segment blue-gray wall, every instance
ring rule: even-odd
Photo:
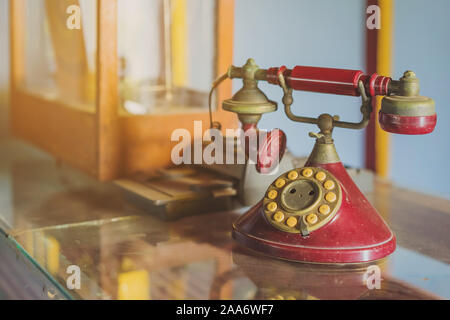
[[[235,65],[244,64],[247,57],[253,57],[261,67],[306,65],[361,69],[365,70],[365,0],[336,0],[236,0],[235,35]],[[450,11],[450,0],[395,0],[394,78],[399,78],[405,70],[413,69],[421,80],[422,94],[433,97],[436,101],[439,121],[436,131],[432,135],[418,136],[392,135],[391,176],[395,184],[423,192],[450,198],[450,165],[450,125],[450,20],[447,15]],[[323,112],[341,115],[341,119],[360,120],[359,110],[360,102],[357,98],[308,93],[295,93],[294,112],[316,116]],[[268,129],[281,126],[288,136],[288,147],[297,155],[308,155],[313,145],[313,140],[306,135],[310,131],[318,131],[314,126],[292,123],[280,109],[277,113],[265,115],[260,126]],[[364,132],[336,129],[334,134],[339,154],[344,163],[360,167],[364,165]],[[270,98],[279,102],[282,96],[281,89],[267,84],[260,85]],[[235,79],[234,88],[238,89],[239,83]]]
[[[448,16],[450,12],[450,0],[395,0],[395,36],[394,59],[394,77],[400,77],[403,71],[410,69],[414,70],[421,82],[421,94],[432,97],[436,103],[438,122],[436,129],[431,135],[415,136],[392,135],[392,177],[395,183],[424,192],[450,198],[450,55],[450,20]]]

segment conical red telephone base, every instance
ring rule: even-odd
[[[237,220],[233,225],[233,238],[243,245],[266,255],[288,260],[321,263],[362,263],[381,259],[392,253],[396,246],[395,236],[386,223],[360,191],[350,177],[341,162],[329,164],[319,164],[309,163],[305,166],[320,167],[330,172],[340,181],[343,194],[342,205],[335,217],[327,225],[313,232],[307,237],[303,237],[299,234],[288,233],[277,230],[266,221],[261,202],[255,206]]]

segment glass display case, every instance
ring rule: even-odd
[[[11,106],[12,129],[15,135],[42,148],[56,157],[102,180],[111,180],[140,171],[170,166],[170,152],[173,146],[170,137],[174,129],[183,128],[193,132],[193,120],[208,121],[208,93],[211,83],[219,73],[224,73],[232,61],[234,0],[195,1],[177,0],[96,0],[18,0],[11,2]],[[237,126],[234,117],[214,107],[214,115],[228,128]],[[231,94],[231,83],[218,92],[216,101]]]
[[[208,95],[212,80],[217,77],[215,70],[217,53],[215,29],[216,3],[212,1],[156,0],[156,1],[138,0],[130,1],[118,0],[118,47],[120,83],[119,92],[122,107],[128,114],[153,114],[203,112],[208,106]],[[136,12],[145,12],[148,14],[136,15]]]

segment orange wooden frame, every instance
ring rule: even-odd
[[[392,41],[394,0],[366,0],[366,6],[364,10],[371,5],[376,5],[380,7],[381,13],[381,29],[366,30],[366,60],[367,72],[385,75],[390,75],[392,71]],[[381,129],[376,118],[381,107],[381,97],[377,97],[373,102],[373,107],[374,111],[370,122],[366,131],[365,150],[365,156],[366,168],[373,170],[381,177],[385,178],[389,178],[390,156],[390,134]]]
[[[71,108],[59,101],[48,100],[40,96],[28,92],[24,89],[25,63],[25,0],[15,0],[10,2],[11,103],[11,126],[13,134],[29,142],[50,153],[57,158],[88,173],[102,181],[111,180],[140,171],[171,165],[170,154],[171,149],[170,136],[175,128],[185,128],[192,131],[193,120],[201,120],[205,125],[210,123],[207,112],[193,114],[129,116],[119,117],[117,37],[117,0],[97,0],[98,11],[97,24],[97,77],[96,81],[97,93],[95,113]],[[232,62],[233,40],[234,0],[217,0],[217,40],[217,74],[224,73]],[[218,107],[214,114],[215,119],[220,119],[225,128],[233,128],[237,126],[237,120],[233,114],[224,112]],[[218,102],[231,95],[231,85],[230,80],[218,90]]]

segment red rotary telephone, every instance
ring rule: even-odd
[[[264,112],[276,111],[276,104],[268,99],[257,86],[258,81],[265,81],[283,87],[283,101],[286,115],[293,121],[318,125],[320,132],[309,135],[317,140],[313,150],[304,167],[291,170],[281,175],[270,184],[264,197],[261,201],[238,219],[233,225],[233,238],[241,244],[266,255],[288,260],[321,263],[362,263],[384,258],[395,250],[396,242],[395,235],[348,175],[337,154],[332,136],[333,128],[361,129],[368,125],[372,108],[372,97],[383,96],[379,119],[381,127],[388,132],[414,135],[431,133],[435,128],[437,119],[433,100],[419,95],[419,82],[413,71],[407,71],[399,81],[375,74],[366,76],[362,71],[298,66],[292,69],[281,68],[260,69],[250,58],[243,67],[231,67],[220,80],[238,78],[243,79],[244,87],[231,98],[223,102],[223,109],[237,113],[246,130],[254,128]],[[294,115],[291,110],[293,90],[362,97],[362,120],[358,123],[340,121],[338,116],[323,114],[316,118]],[[258,169],[269,169],[273,158],[283,154],[286,143],[285,135],[277,131],[258,146]]]

